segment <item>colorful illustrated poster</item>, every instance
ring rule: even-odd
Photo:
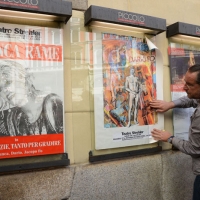
[[[153,99],[157,99],[157,75],[156,50],[150,50],[147,44],[140,38],[131,37],[120,35],[104,33],[102,36],[102,55],[101,59],[102,67],[98,72],[98,66],[94,71],[94,75],[95,113],[95,125],[96,149],[112,148],[117,147],[145,144],[155,142],[152,138],[150,132],[151,128],[157,126],[161,126],[158,122],[158,117],[154,110],[150,110],[149,102]]]
[[[63,34],[61,29],[10,24],[5,24],[1,23],[0,26],[0,158],[9,158],[31,156],[41,155],[62,153],[64,152],[63,99]]]
[[[200,52],[196,50],[190,50],[182,48],[169,47],[168,50],[170,64],[171,78],[171,90],[172,100],[175,100],[183,96],[187,96],[186,92],[183,90],[185,73],[187,72],[188,68],[196,63],[200,63]],[[194,110],[193,108],[176,108],[174,109],[173,110],[173,116],[174,134],[175,136],[185,140],[188,140],[188,132],[190,124],[190,117],[192,114]]]

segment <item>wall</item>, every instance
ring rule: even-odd
[[[88,154],[90,150],[94,148],[94,138],[93,133],[94,127],[93,110],[91,109],[93,101],[89,93],[84,94],[83,102],[79,103],[72,101],[72,89],[76,87],[76,80],[86,80],[80,83],[81,86],[87,83],[88,70],[84,69],[75,73],[71,64],[74,59],[70,54],[72,47],[70,43],[70,22],[66,25],[63,25],[64,31],[66,35],[64,48],[65,53],[64,58],[65,72],[65,96],[66,142],[67,150],[71,163],[70,167],[41,171],[4,175],[0,176],[0,200],[25,199],[33,200],[46,199],[51,200],[68,199],[72,200],[89,199],[93,200],[104,199],[118,199],[155,200],[159,199],[168,200],[180,199],[187,200],[191,199],[192,187],[194,176],[191,170],[191,158],[179,152],[170,151],[171,145],[165,143],[161,144],[164,150],[169,150],[156,155],[138,157],[94,164],[88,164]],[[73,18],[80,18],[79,25],[73,29],[84,31],[88,31],[87,27],[83,27],[83,11],[87,9],[90,5],[96,5],[103,6],[167,19],[168,25],[178,21],[195,24],[200,24],[198,16],[200,5],[199,0],[180,0],[174,1],[170,0],[165,2],[158,0],[151,1],[145,0],[136,1],[126,0],[121,1],[117,0],[91,0],[85,1],[72,0],[74,10],[73,13]],[[170,100],[170,90],[169,67],[167,51],[168,41],[164,33],[157,36],[158,43],[157,45],[162,52],[164,61],[163,71],[164,97],[165,100]],[[172,117],[172,112],[170,111],[165,114],[165,129],[173,132]],[[116,150],[108,150],[99,153],[111,153]],[[122,148],[121,151],[127,151],[135,148]]]
[[[188,200],[192,199],[192,187],[194,176],[191,172],[191,158],[179,152],[168,151],[158,155],[145,156],[134,158],[124,159],[96,164],[74,165],[64,168],[41,171],[0,176],[0,200],[8,200],[72,200],[131,200],[173,200],[177,199]]]
[[[71,136],[67,135],[67,150],[72,163],[83,163],[88,161],[88,154],[91,149],[97,154],[104,154],[116,152],[121,151],[126,151],[144,148],[153,147],[148,145],[136,147],[138,146],[129,148],[113,149],[97,151],[94,150],[94,130],[93,105],[93,97],[88,89],[84,97],[83,95],[83,100],[78,104],[72,100],[72,96],[69,90],[66,94],[68,105],[72,106],[68,109],[66,111],[69,121],[71,122],[70,127],[66,127]],[[94,0],[88,0],[88,7],[91,5],[105,6],[111,8],[130,11],[131,12],[143,14],[162,18],[166,19],[168,25],[174,23],[178,21],[182,22],[195,24],[199,25],[199,20],[196,16],[198,13],[198,9],[200,5],[199,1],[195,0],[189,3],[186,1],[172,1],[164,2],[159,0],[151,1],[144,0],[142,1],[129,1],[131,0],[121,1],[117,0],[117,1],[110,0],[108,1],[104,0],[100,1]],[[165,31],[164,33],[157,35],[157,41],[156,46],[161,50],[163,57],[163,74],[166,76],[163,76],[164,100],[169,101],[171,100],[170,89],[170,73],[167,49],[168,47],[169,41],[166,37]],[[78,26],[77,24],[77,30],[82,31],[88,31],[87,27],[84,27],[83,24],[84,17],[83,12],[75,11],[74,9],[72,17],[81,19]],[[172,111],[168,111],[168,112],[164,114],[165,120],[165,129],[173,133],[172,115]],[[85,68],[83,71],[77,72],[78,79],[86,81],[82,83],[81,88],[87,82],[86,78],[90,72]],[[71,85],[68,85],[67,88],[72,88],[75,81],[72,70],[67,69],[68,76],[66,78]],[[82,0],[82,4],[76,5],[75,9],[81,10],[85,10],[85,5]],[[167,143],[162,143],[163,150],[171,149],[171,145]],[[72,57],[67,59],[69,63],[75,58]],[[190,15],[186,15],[185,13],[190,13]],[[73,139],[73,148],[71,142]],[[77,124],[81,124],[78,128]],[[73,1],[75,6],[76,1]]]

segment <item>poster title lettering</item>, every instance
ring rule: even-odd
[[[40,36],[40,32],[39,31],[31,30],[25,30],[18,28],[14,28],[14,34],[19,34],[24,35],[22,34],[29,35],[35,35]],[[0,33],[3,33],[8,34],[12,33],[12,29],[4,28],[6,27],[1,27],[0,29]]]
[[[5,144],[0,144],[0,150],[12,149],[16,149],[31,148],[43,147],[50,146],[57,146],[61,145],[61,141],[59,140],[57,141],[47,141],[37,142],[21,143]]]

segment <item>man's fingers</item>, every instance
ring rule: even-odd
[[[150,103],[152,102],[149,103],[152,108],[160,108],[162,105],[159,103]]]
[[[162,102],[162,100],[153,100],[149,103],[158,103]]]
[[[155,132],[151,132],[152,136],[156,137],[156,136],[160,135],[158,133],[154,131]]]
[[[159,136],[161,134],[161,130],[157,129],[154,129],[151,131],[152,135]]]
[[[153,131],[155,131],[159,132],[161,130],[154,128]]]
[[[156,140],[159,140],[159,135],[154,133],[152,133],[152,137]]]
[[[156,109],[156,112],[165,112],[161,109]]]
[[[150,103],[150,106],[153,107],[161,107],[161,104],[157,103]]]

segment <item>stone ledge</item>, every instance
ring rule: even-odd
[[[180,196],[182,200],[191,199],[194,176],[191,169],[191,157],[184,154],[179,151],[166,151],[159,154],[148,156],[143,156],[123,159],[95,164],[73,165],[67,167],[49,170],[6,175],[0,176],[0,200],[44,200],[42,199],[54,200],[68,199],[69,200],[103,200],[107,199],[112,200],[128,200],[132,199],[143,200],[158,200],[156,199],[170,200],[179,199]]]

